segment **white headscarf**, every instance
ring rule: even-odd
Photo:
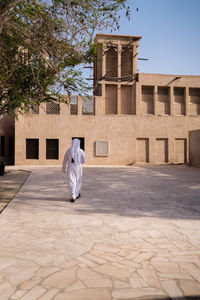
[[[78,139],[73,139],[72,141],[71,154],[73,159],[75,163],[75,164],[79,164],[81,163],[80,154],[81,154],[80,151],[80,140]]]

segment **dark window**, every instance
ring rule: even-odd
[[[95,98],[92,96],[82,96],[82,114],[85,115],[95,115]]]
[[[73,115],[78,115],[78,96],[74,95],[71,95],[70,98],[70,114]]]
[[[169,94],[169,88],[167,87],[158,87],[158,94],[162,96],[168,96]]]
[[[26,159],[39,159],[39,139],[26,139]]]
[[[74,139],[79,139],[80,141],[80,148],[84,150],[85,150],[85,145],[84,138],[82,137],[72,137],[72,141]]]
[[[13,157],[14,155],[14,138],[13,137],[9,137],[9,157]]]
[[[60,104],[58,103],[51,102],[47,102],[46,105],[46,114],[50,114],[51,115],[56,114],[60,114]]]
[[[142,95],[153,95],[154,93],[154,87],[152,86],[142,86]]]
[[[59,157],[59,140],[57,139],[46,139],[46,159],[58,159]]]
[[[118,58],[117,49],[117,45],[113,46],[115,47],[112,46],[111,45],[106,53],[106,80],[111,81],[115,81],[117,76],[118,76]]]
[[[200,98],[200,88],[189,88],[189,95],[191,96]]]
[[[0,156],[5,156],[5,136],[1,136],[1,145],[0,149],[1,151]]]
[[[132,75],[132,68],[133,64],[132,61],[133,59],[132,46],[122,46],[121,61],[121,73],[122,81],[127,81],[127,77],[128,75]]]
[[[184,96],[184,88],[176,87],[174,87],[174,96]]]

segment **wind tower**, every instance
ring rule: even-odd
[[[97,34],[95,40],[97,52],[97,56],[94,68],[94,94],[97,96],[102,96],[103,104],[103,110],[105,114],[136,114],[136,83],[138,79],[138,71],[137,66],[139,42],[141,38],[140,36],[118,35],[108,34]]]

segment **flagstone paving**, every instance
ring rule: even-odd
[[[81,198],[74,203],[69,202],[69,196],[65,176],[58,167],[25,168],[33,171],[20,190],[0,216],[0,300],[11,300],[95,300],[146,299],[188,299],[193,296],[200,300],[200,169],[191,168],[187,166],[145,166],[141,167],[106,167],[102,168],[88,167],[84,168],[84,174]]]

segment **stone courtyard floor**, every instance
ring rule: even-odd
[[[165,299],[200,299],[200,170],[186,166],[140,166],[136,167],[85,167],[81,198],[74,203],[69,202],[69,195],[64,174],[62,174],[59,167],[27,167],[23,170],[31,170],[32,172],[20,190],[0,215],[0,300],[11,300],[76,300]]]

